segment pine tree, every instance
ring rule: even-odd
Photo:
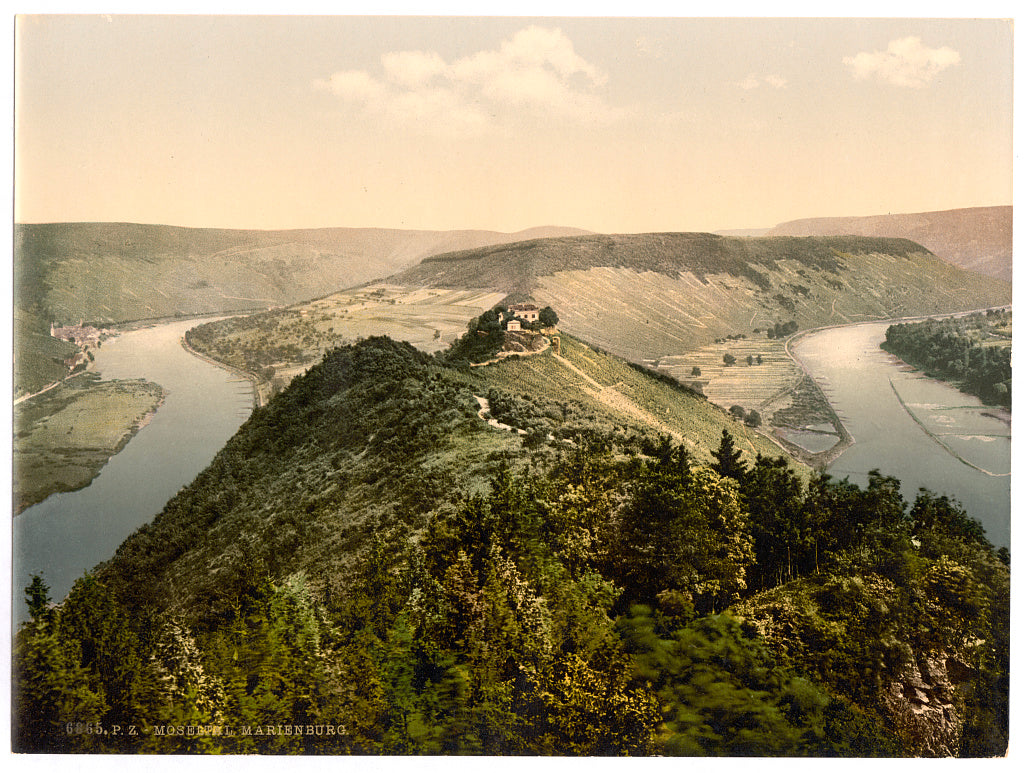
[[[735,448],[734,439],[727,429],[723,429],[719,448],[712,453],[717,462],[711,466],[723,477],[730,477],[738,481],[742,482],[747,472],[746,464],[741,458],[741,452]]]

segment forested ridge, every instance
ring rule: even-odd
[[[865,488],[824,475],[800,475],[785,459],[741,453],[728,429],[711,449],[689,449],[668,438],[598,421],[578,406],[487,392],[487,373],[383,337],[335,349],[250,418],[207,468],[107,562],[79,580],[65,601],[54,606],[42,577],[25,590],[31,618],[17,633],[14,655],[14,749],[58,752],[838,756],[996,756],[1006,751],[1009,654],[1009,553],[992,549],[981,528],[955,501],[925,491],[906,503],[896,480],[876,472]],[[475,394],[493,394],[506,422],[528,422],[528,435],[493,430],[480,420]]]
[[[955,382],[962,391],[975,395],[987,403],[1010,408],[1012,396],[1011,338],[1012,334],[1012,312],[1005,310],[991,310],[987,312],[958,317],[894,325],[887,328],[883,349],[939,378]]]

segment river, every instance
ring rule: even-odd
[[[188,353],[181,345],[182,335],[199,320],[179,320],[123,333],[105,342],[95,353],[94,367],[104,379],[143,378],[161,385],[166,391],[165,403],[119,454],[114,455],[89,486],[74,492],[55,494],[13,518],[13,579],[15,620],[25,619],[21,593],[34,573],[42,573],[54,599],[62,599],[82,573],[109,558],[128,535],[155,516],[181,487],[191,482],[252,412],[251,383]]]
[[[793,354],[818,383],[856,443],[831,462],[828,472],[864,486],[872,468],[902,480],[904,497],[912,503],[920,487],[958,499],[970,515],[981,522],[990,541],[999,547],[1010,545],[1010,427],[977,399],[908,368],[879,347],[891,322],[876,322],[826,329],[806,335],[792,347]]]
[[[33,573],[41,572],[56,600],[64,597],[77,577],[109,557],[130,533],[153,518],[170,498],[202,470],[252,411],[251,386],[228,372],[187,353],[180,344],[184,332],[198,321],[184,320],[124,333],[106,342],[96,353],[95,368],[106,378],[144,378],[164,386],[168,397],[151,421],[104,468],[90,486],[75,492],[54,495],[14,518],[14,561],[15,620],[25,619],[21,593]],[[829,471],[863,485],[871,468],[900,478],[907,501],[911,502],[920,486],[955,497],[984,525],[990,541],[1009,546],[1009,426],[985,415],[980,402],[952,388],[895,365],[894,358],[879,349],[888,321],[827,329],[807,335],[794,347],[794,354],[819,383],[856,442],[833,462]]]

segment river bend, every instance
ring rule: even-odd
[[[94,367],[104,379],[141,378],[160,384],[166,391],[166,401],[121,452],[112,457],[89,486],[74,492],[55,494],[13,518],[13,574],[15,620],[25,619],[21,593],[33,573],[42,573],[54,599],[62,599],[80,575],[111,556],[125,538],[160,512],[167,501],[202,470],[252,412],[252,384],[187,352],[180,343],[186,330],[199,323],[195,319],[174,321],[120,334],[96,349]]]
[[[826,329],[806,335],[791,348],[794,356],[816,380],[854,440],[854,444],[834,460],[827,470],[838,478],[849,477],[852,482],[864,485],[872,468],[902,480],[904,497],[912,504],[920,487],[960,500],[970,516],[982,522],[989,540],[999,547],[1010,545],[1010,425],[995,414],[1005,413],[984,407],[981,401],[946,384],[923,376],[879,348],[890,322],[875,322]]]

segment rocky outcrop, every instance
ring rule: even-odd
[[[944,653],[932,653],[919,656],[906,665],[899,677],[888,684],[881,697],[883,710],[908,747],[920,756],[937,757],[956,757],[964,722],[962,714],[958,707],[958,686],[975,675],[975,670],[958,658]]]

